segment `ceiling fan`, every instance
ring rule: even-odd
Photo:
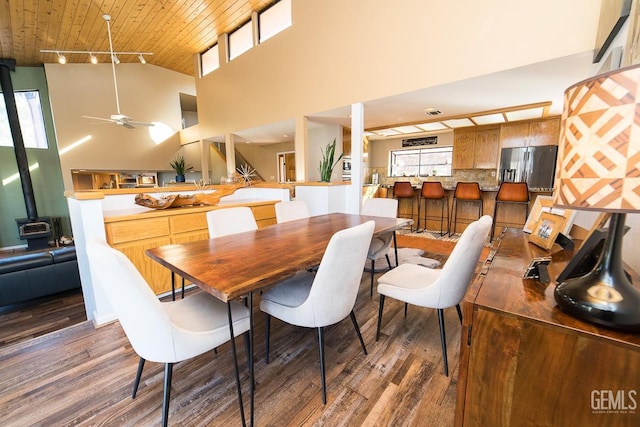
[[[114,53],[111,32],[110,25],[111,15],[105,14],[101,17],[103,17],[107,24],[110,54],[112,69],[114,85],[117,114],[110,115],[110,118],[105,118],[89,116],[82,116],[85,118],[109,122],[131,129],[135,128],[135,126],[154,126],[153,123],[137,121],[133,120],[129,117],[121,113],[119,99],[115,63],[116,65],[116,57]]]

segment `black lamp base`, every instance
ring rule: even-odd
[[[628,279],[623,269],[621,248],[624,231],[625,214],[613,214],[610,221],[609,234],[606,239],[603,251],[597,264],[592,271],[584,276],[571,279],[559,284],[556,288],[554,294],[555,299],[560,309],[583,320],[611,328],[631,332],[640,332],[640,293]]]

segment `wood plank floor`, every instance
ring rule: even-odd
[[[453,424],[460,336],[460,328],[455,309],[445,311],[450,377],[444,377],[436,311],[410,306],[407,318],[403,318],[403,304],[389,298],[386,302],[380,342],[375,339],[379,295],[369,298],[369,274],[365,273],[362,280],[355,310],[369,354],[364,356],[349,319],[326,329],[325,337],[328,401],[322,405],[316,331],[291,326],[272,319],[271,363],[267,365],[264,360],[264,321],[259,309],[255,309],[255,343],[256,405],[255,424],[259,426],[315,425],[348,426],[444,426]],[[117,322],[96,329],[86,321],[39,337],[10,344],[0,350],[0,426],[44,425],[127,426],[159,425],[161,413],[163,370],[161,364],[147,363],[136,399],[131,399],[131,390],[138,359]],[[226,343],[216,354],[208,353],[176,365],[174,371],[169,421],[171,425],[192,426],[218,426],[241,425],[230,348]],[[248,371],[244,351],[239,351],[246,413],[249,409]],[[418,247],[418,243],[399,241],[398,246]],[[242,350],[242,339],[237,343]]]

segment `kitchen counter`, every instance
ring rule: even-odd
[[[209,185],[204,190],[198,188],[194,183],[185,183],[183,184],[174,184],[163,187],[151,186],[127,188],[111,189],[85,190],[78,190],[71,192],[66,192],[67,197],[74,195],[78,195],[78,197],[83,197],[82,195],[94,194],[95,195],[102,194],[103,196],[108,195],[139,194],[158,193],[192,192],[199,191],[214,190],[220,185]],[[283,189],[293,189],[295,183],[260,182],[242,188],[260,188]]]

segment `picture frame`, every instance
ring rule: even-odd
[[[534,230],[529,237],[529,241],[547,250],[551,248],[555,242],[556,238],[564,226],[565,218],[559,215],[552,214],[548,212],[542,212]]]
[[[631,12],[632,0],[610,0],[601,7],[598,28],[596,36],[596,42],[594,48],[594,54],[593,63],[599,62],[602,58],[629,16]]]
[[[576,211],[571,209],[555,208],[553,206],[553,196],[548,196],[540,195],[536,197],[526,221],[523,227],[523,231],[526,233],[532,233],[540,218],[542,212],[546,212],[561,216],[565,219],[564,224],[560,232],[566,236],[569,236],[571,231],[576,213]]]

